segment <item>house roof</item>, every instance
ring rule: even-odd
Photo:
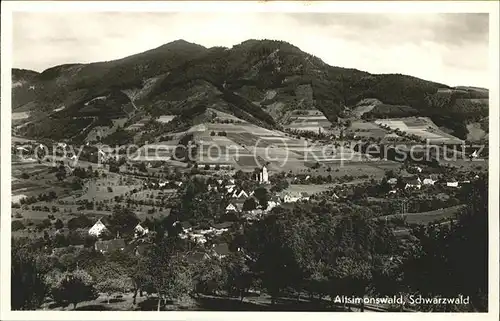
[[[396,184],[397,182],[397,178],[391,178],[386,181],[391,184]]]
[[[219,255],[228,255],[230,252],[229,247],[227,243],[219,243],[221,244],[217,244],[213,247],[213,251]]]
[[[107,252],[117,250],[121,250],[125,248],[125,241],[122,239],[113,239],[115,240],[101,241],[97,241],[95,244],[95,249],[98,251]]]
[[[182,221],[184,222],[180,222],[181,225],[183,229],[187,229],[193,226],[187,221]]]
[[[205,258],[206,254],[204,252],[196,251],[197,252],[192,252],[188,254],[187,254],[186,258],[189,263],[196,263],[201,261]]]
[[[228,228],[232,226],[233,224],[233,222],[221,222],[223,223],[219,223],[212,226],[217,229]]]

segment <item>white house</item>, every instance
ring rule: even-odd
[[[391,178],[387,180],[387,183],[393,185],[397,184],[397,178]]]
[[[447,187],[453,187],[455,188],[459,186],[459,183],[456,181],[450,181],[452,182],[447,182]]]
[[[424,184],[422,185],[434,185],[436,181],[431,178],[425,178],[422,183]]]
[[[143,228],[139,223],[135,228],[134,230],[135,232],[135,236],[138,237],[143,236],[149,233],[149,230],[147,228]]]
[[[418,179],[413,179],[407,182],[405,186],[405,189],[412,188],[420,189],[422,184],[422,180],[421,182],[420,178],[416,178]]]
[[[237,210],[237,209],[234,205],[230,203],[231,204],[227,205],[226,209],[226,213],[231,212],[236,212]]]
[[[292,203],[296,202],[300,200],[309,200],[309,196],[305,196],[298,194],[288,193],[290,194],[285,194],[284,198],[283,199],[285,203]]]
[[[272,201],[268,201],[268,207],[267,205],[266,211],[270,211],[275,207],[280,205],[280,202]]]
[[[242,189],[239,193],[235,190],[233,193],[232,197],[238,199],[247,198],[250,196],[243,190]]]
[[[93,236],[98,237],[107,230],[106,226],[102,223],[100,219],[89,229],[88,233]]]

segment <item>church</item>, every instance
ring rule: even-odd
[[[259,183],[263,183],[265,184],[269,183],[269,176],[268,171],[266,166],[263,166],[255,175],[255,180],[259,182]]]

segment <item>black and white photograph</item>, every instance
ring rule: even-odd
[[[2,312],[37,311],[28,318],[44,318],[44,312],[79,319],[96,310],[121,313],[169,312],[309,312],[307,318],[316,319],[314,312],[454,312],[482,312],[487,319],[498,319],[498,123],[498,2],[466,2],[459,6],[409,2],[383,7],[367,4],[372,11],[351,5],[289,3],[255,2],[186,3],[187,9],[164,2],[144,3],[113,1],[105,6],[89,2],[14,2],[2,5]]]

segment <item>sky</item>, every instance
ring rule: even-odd
[[[420,13],[416,14],[400,13],[383,14],[373,13],[342,14],[338,13],[192,13],[94,12],[78,13],[14,12],[13,17],[13,67],[41,71],[54,66],[67,63],[84,63],[117,59],[154,48],[175,40],[182,39],[208,47],[217,46],[230,47],[249,39],[272,39],[286,41],[334,66],[354,68],[372,73],[401,73],[453,86],[462,85],[489,87],[488,63],[489,59],[488,14],[457,13],[439,14]]]

